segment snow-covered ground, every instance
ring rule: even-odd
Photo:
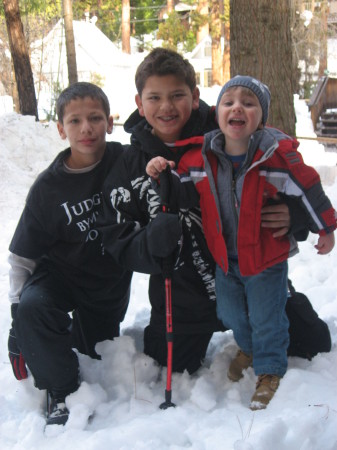
[[[122,336],[114,341],[98,344],[98,351],[103,355],[101,362],[79,355],[83,382],[79,390],[68,398],[70,417],[66,426],[50,426],[45,432],[43,411],[46,393],[34,389],[32,377],[21,382],[15,381],[7,355],[7,340],[10,323],[10,310],[7,298],[8,286],[7,248],[22,209],[28,189],[37,175],[66,144],[58,136],[56,125],[36,123],[32,117],[23,117],[13,113],[0,116],[0,307],[0,448],[20,450],[78,450],[176,450],[180,449],[201,450],[337,450],[337,252],[336,248],[327,256],[318,256],[314,248],[317,237],[311,234],[306,243],[300,243],[301,253],[290,260],[290,275],[296,289],[307,294],[321,318],[327,321],[332,335],[333,347],[330,353],[317,355],[312,361],[295,358],[289,358],[289,368],[274,398],[266,410],[253,412],[247,407],[255,385],[254,373],[250,368],[239,383],[231,383],[226,376],[227,367],[236,350],[232,332],[216,333],[211,342],[204,367],[191,377],[186,373],[173,375],[173,400],[177,406],[164,411],[158,408],[164,399],[166,371],[161,371],[151,359],[142,353],[142,331],[149,319],[149,305],[147,295],[147,275],[134,274],[131,303],[124,323]],[[337,153],[327,152],[316,141],[302,140],[300,148],[306,162],[319,170],[327,193],[337,209],[336,163]],[[297,115],[297,135],[302,136],[314,136],[307,109],[304,103],[295,99]],[[111,139],[127,142],[129,137],[117,126]],[[202,91],[202,98],[214,104],[218,90]],[[92,413],[94,418],[88,425],[87,420]]]

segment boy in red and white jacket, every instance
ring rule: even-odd
[[[297,150],[298,142],[277,129],[265,127],[270,106],[270,93],[268,87],[252,77],[238,75],[224,85],[218,97],[216,111],[220,129],[206,134],[202,151],[192,150],[186,153],[179,163],[179,177],[171,176],[172,196],[182,209],[201,204],[203,227],[209,248],[217,264],[216,281],[217,314],[227,328],[232,329],[240,349],[229,367],[228,375],[231,380],[238,381],[242,376],[242,371],[252,364],[258,378],[257,387],[250,404],[252,410],[266,408],[287,369],[288,321],[285,311],[287,296],[287,258],[299,252],[297,244],[291,233],[277,238],[269,229],[261,227],[261,208],[279,196],[290,196],[299,198],[306,209],[310,220],[309,229],[319,234],[317,249],[319,254],[328,254],[334,246],[334,231],[336,227],[336,214],[321,185],[319,176],[313,168],[304,164],[301,154]],[[173,169],[174,162],[158,157],[150,161],[146,172],[156,180],[168,163]]]

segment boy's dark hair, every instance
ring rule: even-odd
[[[163,48],[155,48],[147,55],[137,69],[135,77],[135,82],[138,94],[141,96],[145,85],[148,78],[152,76],[160,76],[173,75],[187,84],[192,92],[196,86],[196,77],[194,69],[187,59],[185,59],[175,51]]]
[[[63,120],[65,108],[71,101],[78,98],[83,99],[87,97],[100,101],[107,118],[109,118],[110,114],[110,106],[109,101],[106,95],[101,88],[94,84],[87,82],[76,82],[63,90],[59,96],[56,103],[56,111],[59,123],[63,124]]]

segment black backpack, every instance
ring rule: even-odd
[[[326,323],[318,317],[309,300],[304,294],[296,291],[293,286],[291,280],[288,280],[289,297],[286,306],[286,311],[289,321],[289,329],[290,343],[288,349],[288,356],[297,356],[311,360],[316,355],[320,352],[329,352],[331,349],[331,337],[329,329]]]

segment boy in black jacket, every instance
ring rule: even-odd
[[[69,412],[65,404],[65,397],[79,388],[79,370],[78,359],[72,347],[95,358],[100,358],[95,351],[96,343],[119,335],[120,323],[123,319],[128,305],[132,273],[118,266],[108,254],[104,254],[96,226],[97,217],[102,213],[101,187],[107,175],[113,176],[123,151],[121,144],[113,142],[106,143],[106,133],[111,133],[113,125],[108,99],[102,90],[92,83],[74,83],[62,92],[57,100],[58,128],[60,136],[69,141],[70,147],[59,154],[47,169],[41,173],[31,188],[22,214],[10,245],[10,289],[9,296],[13,321],[8,343],[9,355],[15,377],[20,380],[27,377],[26,362],[34,378],[36,387],[48,390],[47,424],[63,424],[67,421]],[[73,322],[69,315],[73,311]]]
[[[190,63],[177,53],[163,48],[155,48],[141,63],[136,72],[136,102],[138,109],[130,117],[123,128],[132,134],[131,144],[122,157],[125,161],[124,169],[116,176],[108,177],[104,186],[104,222],[100,228],[104,247],[118,262],[127,269],[150,274],[149,295],[151,306],[150,324],[146,328],[144,334],[144,352],[165,367],[167,355],[165,329],[165,296],[164,281],[161,271],[162,258],[168,256],[176,249],[181,230],[174,214],[161,213],[160,199],[152,188],[145,170],[147,162],[156,155],[175,161],[177,167],[184,152],[202,145],[204,134],[218,127],[215,117],[215,110],[200,100],[194,70]],[[200,366],[214,331],[224,330],[216,315],[213,260],[208,251],[201,225],[200,208],[180,210],[179,215],[182,231],[182,243],[172,279],[172,311],[174,336],[173,371],[195,372]],[[277,228],[276,234],[287,233],[290,221],[287,205],[268,206],[264,211],[264,225]]]

